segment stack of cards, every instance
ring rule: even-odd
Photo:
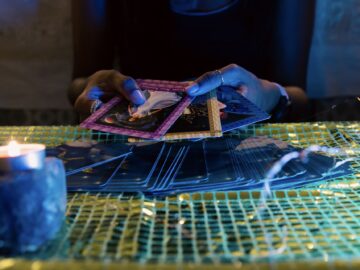
[[[193,98],[186,94],[186,88],[190,82],[182,82],[151,80],[137,80],[138,84],[146,97],[146,101],[143,105],[136,107],[129,103],[126,99],[119,97],[115,97],[93,114],[80,125],[83,127],[118,134],[130,136],[129,141],[134,142],[141,141],[145,139],[158,141],[162,140],[187,139],[214,137],[219,137],[225,132],[257,122],[268,119],[269,115],[257,107],[239,93],[234,88],[228,87],[222,87],[205,95]]]
[[[124,157],[131,153],[132,146],[118,143],[107,144],[95,142],[75,141],[74,142],[63,144],[53,148],[47,148],[46,153],[48,157],[56,157],[62,160],[64,164],[67,178],[67,188],[70,190],[82,190],[97,189],[105,185],[120,166],[121,163]]]
[[[291,146],[282,141],[266,137],[239,138],[226,136],[221,138],[208,139],[197,141],[169,142],[144,142],[131,146],[120,144],[87,144],[63,145],[48,150],[48,154],[64,159],[68,177],[68,190],[84,191],[125,192],[140,192],[153,195],[167,195],[187,192],[262,189],[266,174],[276,161],[289,152],[302,150]],[[335,168],[336,159],[328,156],[312,153],[307,163],[296,160],[290,161],[270,182],[272,189],[283,189],[300,187],[315,182],[352,173],[349,163],[345,163]]]

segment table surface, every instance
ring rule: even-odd
[[[256,218],[256,210],[259,204],[259,191],[214,192],[186,194],[163,198],[146,197],[140,194],[68,193],[67,220],[57,238],[46,245],[36,253],[23,256],[19,258],[0,258],[0,269],[22,269],[27,266],[39,269],[87,268],[91,269],[114,268],[120,265],[132,269],[143,267],[159,269],[160,265],[164,269],[179,267],[190,268],[195,264],[197,269],[206,268],[208,263],[223,269],[229,267],[240,266],[246,269],[256,266],[262,269],[270,268],[287,269],[290,265],[294,269],[312,266],[330,268],[334,266],[359,267],[360,263],[360,164],[358,159],[360,148],[360,122],[328,122],[324,123],[274,124],[254,125],[232,134],[232,136],[244,136],[265,135],[284,140],[295,146],[304,147],[316,144],[332,147],[341,147],[346,156],[352,158],[353,174],[317,184],[312,184],[300,189],[274,191],[267,201],[260,218]],[[72,126],[40,127],[0,127],[0,144],[4,144],[10,139],[29,142],[40,142],[51,146],[77,139],[96,139],[100,141],[125,141],[125,137],[91,131]]]

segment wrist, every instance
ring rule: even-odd
[[[69,88],[68,89],[68,93],[67,91],[69,102],[70,102],[72,106],[74,106],[77,99],[82,93],[84,90],[87,84],[87,78],[77,78],[73,80]]]
[[[272,118],[275,121],[279,121],[283,120],[287,113],[291,105],[291,101],[289,96],[285,88],[282,86],[276,83],[273,84],[276,86],[277,90],[280,94],[278,101],[274,108],[273,108],[271,112]]]

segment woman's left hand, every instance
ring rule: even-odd
[[[254,74],[235,64],[231,64],[218,70],[207,72],[194,81],[187,89],[187,93],[192,96],[196,96],[201,95],[222,86],[230,86],[239,91],[248,99],[266,112],[271,112],[274,107],[278,104],[281,93],[279,88],[275,83],[257,78]]]

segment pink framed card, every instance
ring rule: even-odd
[[[189,83],[187,82],[161,81],[157,80],[137,80],[139,86],[146,97],[146,101],[143,105],[136,107],[131,104],[123,97],[115,97],[106,104],[79,125],[82,127],[107,132],[148,139],[159,139],[166,133],[187,107],[191,104],[193,98],[187,95],[185,91],[186,87]]]

